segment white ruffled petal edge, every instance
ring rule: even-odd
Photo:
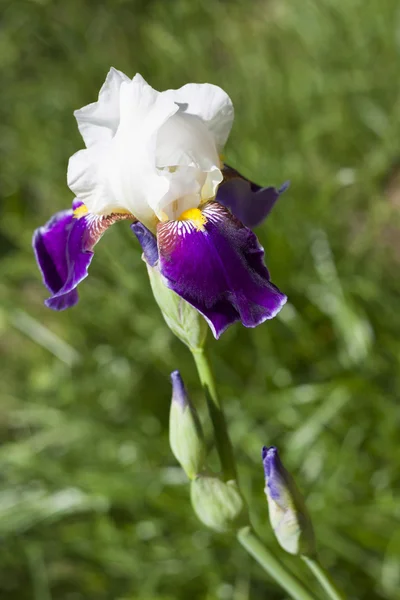
[[[108,73],[105,81],[99,93],[98,101],[85,106],[78,110],[74,111],[74,115],[77,121],[78,127],[87,148],[97,143],[111,140],[118,128],[120,117],[120,88],[122,83],[131,81],[124,73],[112,67]]]
[[[234,116],[234,110],[232,102],[228,94],[219,87],[215,85],[206,83],[200,84],[189,83],[177,90],[169,90],[162,93],[169,96],[180,105],[180,109],[186,113],[198,116],[205,122],[209,130],[213,135],[218,151],[221,152],[227,140],[232,127]]]

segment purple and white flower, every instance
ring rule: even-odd
[[[68,308],[78,301],[76,286],[87,276],[95,245],[108,227],[116,221],[127,219],[134,223],[132,227],[143,247],[145,259],[158,267],[165,284],[204,315],[216,338],[234,321],[240,321],[247,327],[254,327],[277,314],[287,299],[271,281],[264,263],[264,251],[251,229],[265,218],[284,189],[261,188],[243,178],[239,173],[223,164],[220,157],[233,123],[233,107],[229,96],[219,87],[209,84],[188,84],[177,90],[155,91],[138,73],[132,80],[112,67],[96,101],[74,113],[86,147],[69,158],[68,185],[76,196],[71,209],[57,213],[47,224],[35,231],[32,244],[45,284],[52,294],[45,304],[56,311]]]

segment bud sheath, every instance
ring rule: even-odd
[[[247,524],[246,513],[244,509],[244,503],[235,481],[231,481],[225,482],[214,476],[202,475],[193,480],[191,484],[191,499],[194,510],[200,520],[207,526],[216,531],[227,531],[231,529],[236,529]]]
[[[184,343],[193,350],[203,347],[208,330],[208,326],[205,320],[198,311],[165,285],[161,274],[157,265],[153,267],[146,263],[152,290],[155,299],[170,330]]]

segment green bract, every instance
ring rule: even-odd
[[[218,531],[225,531],[243,526],[247,523],[246,514],[244,508],[244,503],[235,481],[223,482],[218,477],[205,475],[199,477],[192,481],[191,486],[191,499],[193,507],[199,519],[206,525],[212,529]]]
[[[198,311],[165,285],[161,275],[157,267],[152,267],[146,264],[153,294],[167,324],[171,331],[184,343],[191,349],[197,349],[203,347],[207,334],[208,326],[205,320]]]

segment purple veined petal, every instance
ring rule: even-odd
[[[200,226],[191,220],[172,221],[158,224],[159,269],[168,286],[203,314],[217,339],[234,321],[241,321],[245,327],[254,327],[275,316],[285,303],[287,299],[270,280],[268,271],[263,261],[264,251],[253,232],[246,227],[225,208],[215,202],[210,202],[201,210],[206,222]]]
[[[43,278],[43,282],[52,294],[45,302],[46,306],[59,311],[74,306],[78,300],[77,285],[88,276],[88,269],[93,257],[93,248],[104,232],[109,226],[118,220],[129,218],[134,218],[131,214],[123,213],[116,213],[106,216],[95,216],[85,212],[85,205],[78,200],[74,200],[72,209],[56,213],[46,224],[35,231],[33,237],[33,247],[36,259]]]
[[[289,182],[284,183],[279,189],[272,187],[263,188],[241,176],[237,171],[225,165],[223,171],[224,177],[224,181],[220,186],[217,193],[216,201],[228,208],[243,224],[252,229],[262,223],[264,219],[268,216],[279,197],[289,186]]]

